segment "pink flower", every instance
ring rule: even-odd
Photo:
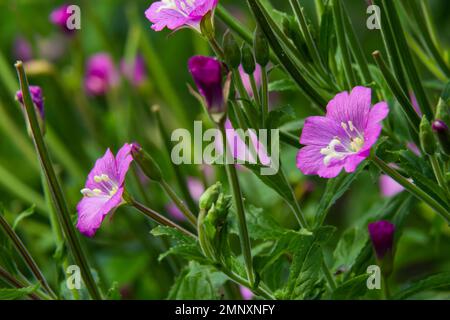
[[[205,100],[206,105],[209,111],[213,113],[218,112],[223,112],[225,107],[224,96],[222,82],[222,65],[217,59],[204,56],[194,56],[189,60],[188,65],[189,70],[200,93]]]
[[[243,82],[245,88],[250,97],[253,97],[253,90],[251,84],[249,75],[245,72],[241,64],[239,67],[239,72]],[[256,64],[256,68],[254,72],[254,76],[257,88],[259,88],[261,84],[262,78],[262,72],[260,64]]]
[[[129,81],[135,86],[139,86],[146,80],[147,74],[144,60],[142,56],[138,55],[132,63],[127,63],[125,59],[122,59],[120,66],[121,72],[125,77]]]
[[[239,286],[240,292],[243,299],[244,300],[252,300],[254,296],[253,292],[249,289],[243,286]]]
[[[185,27],[190,27],[200,32],[200,22],[207,13],[214,10],[218,3],[218,0],[163,0],[155,2],[145,11],[145,15],[148,20],[154,24],[150,27],[156,31],[160,31],[166,27],[171,30],[176,30]]]
[[[81,190],[83,197],[77,206],[78,217],[77,228],[83,234],[89,237],[94,236],[97,230],[108,213],[114,210],[124,203],[123,195],[125,190],[124,185],[125,178],[133,158],[130,154],[132,146],[131,144],[126,144],[118,151],[115,158],[109,148],[103,157],[97,160],[94,167],[89,174],[84,189]]]
[[[300,144],[307,145],[298,152],[297,159],[297,166],[304,174],[315,175],[325,178],[332,178],[337,176],[343,168],[347,172],[354,172],[359,164],[370,155],[370,150],[377,140],[382,128],[381,122],[389,112],[387,102],[379,102],[371,108],[371,89],[359,86],[352,89],[350,94],[346,92],[339,93],[328,103],[326,116],[314,116],[306,119],[300,140]]]
[[[68,34],[70,34],[74,33],[75,29],[69,29],[68,25],[67,24],[67,20],[70,18],[71,14],[69,10],[68,11],[69,7],[68,3],[63,5],[53,10],[50,15],[50,21],[55,25],[59,27],[64,32]]]
[[[198,179],[194,177],[188,177],[187,180],[187,185],[189,192],[191,196],[194,201],[198,202],[205,190],[203,183]],[[185,221],[186,219],[184,215],[181,211],[176,205],[175,203],[171,202],[165,206],[167,212],[175,219],[179,221]]]
[[[39,86],[35,86],[31,85],[29,87],[30,94],[35,107],[42,121],[45,119],[44,102],[43,93],[42,95],[42,90]],[[16,98],[20,103],[23,107],[23,99],[22,90],[21,92],[20,90],[16,92]]]
[[[87,91],[90,95],[102,95],[106,93],[109,89],[117,85],[119,79],[118,74],[113,61],[110,56],[106,53],[99,53],[94,55],[88,60],[85,77],[85,87]]]

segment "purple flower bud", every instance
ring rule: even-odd
[[[205,99],[207,107],[211,113],[219,113],[224,111],[224,99],[222,83],[222,66],[220,62],[214,58],[203,56],[195,56],[190,59],[188,64],[189,70],[195,82],[200,93]]]
[[[369,233],[374,249],[379,260],[383,259],[388,252],[392,251],[395,228],[395,225],[387,221],[378,221],[369,224],[368,227]]]
[[[63,5],[59,7],[58,7],[51,12],[50,16],[50,20],[54,25],[59,26],[61,30],[67,34],[73,34],[75,30],[76,29],[69,29],[67,24],[67,20],[70,18],[71,14],[68,10],[68,9],[70,5],[66,4]]]
[[[448,132],[448,127],[443,121],[439,120],[435,120],[432,125],[432,129],[437,133]]]
[[[448,127],[444,121],[437,119],[439,120],[435,120],[432,124],[432,129],[435,133],[437,136],[443,152],[447,155],[450,155],[450,132]]]
[[[29,88],[30,94],[33,102],[35,106],[42,121],[43,121],[45,117],[44,106],[44,101],[42,93],[42,89],[38,86],[34,86],[30,85]],[[24,105],[22,91],[18,90],[16,94],[16,99],[20,102],[22,106]]]
[[[110,56],[106,53],[99,53],[94,55],[88,60],[85,77],[85,87],[88,93],[89,94],[94,96],[101,95],[105,94],[109,89],[117,85],[119,78],[115,67],[113,61]]]
[[[121,72],[127,80],[131,82],[134,86],[138,86],[142,84],[146,80],[147,74],[144,60],[142,56],[138,55],[131,64],[127,63],[125,59],[122,59],[120,66]]]

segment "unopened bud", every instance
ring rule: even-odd
[[[232,34],[228,29],[227,31],[224,35],[223,40],[223,47],[225,60],[229,68],[234,69],[238,68],[241,62],[241,53],[240,49],[236,40]]]
[[[155,181],[162,181],[162,173],[160,168],[153,158],[146,152],[142,148],[139,144],[133,142],[131,153],[133,158],[148,178]]]
[[[265,36],[263,32],[260,27],[257,27],[254,34],[254,45],[255,57],[256,61],[260,66],[265,67],[269,63],[270,59],[270,52],[269,45]]]
[[[242,52],[242,66],[245,72],[245,73],[250,75],[253,74],[256,68],[254,55],[252,49],[248,44],[244,43],[242,47],[241,54]]]
[[[431,126],[428,120],[425,115],[424,115],[420,124],[420,131],[419,135],[420,139],[421,147],[424,153],[428,155],[434,155],[436,152],[436,141],[433,134]]]
[[[450,156],[450,134],[449,129],[445,122],[441,120],[435,120],[432,125],[432,128],[438,138],[441,147],[443,152],[448,156]]]

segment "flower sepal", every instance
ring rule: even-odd
[[[131,154],[133,158],[148,178],[155,181],[160,182],[162,181],[162,172],[159,166],[151,156],[137,143],[132,144]]]
[[[211,40],[215,38],[215,33],[214,16],[214,12],[211,10],[203,17],[200,23],[200,31],[203,36],[208,40]]]

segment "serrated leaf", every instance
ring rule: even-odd
[[[226,282],[227,278],[224,274],[215,270],[211,267],[202,265],[196,262],[191,261],[189,264],[181,273],[177,278],[169,293],[168,299],[177,300],[214,300],[220,298],[220,287]]]
[[[16,300],[21,299],[34,292],[39,288],[39,284],[36,284],[36,285],[18,289],[14,288],[0,288],[0,300]]]
[[[341,267],[345,270],[350,270],[359,254],[366,244],[368,240],[368,235],[367,230],[360,228],[355,227],[345,231],[341,237],[339,241],[333,254],[335,259],[334,266],[334,271]]]
[[[424,279],[418,281],[410,285],[410,286],[394,295],[393,299],[398,300],[406,299],[414,295],[419,292],[430,290],[443,289],[450,290],[450,272],[443,272],[445,273],[436,274],[428,277]]]
[[[267,119],[267,128],[277,129],[278,128],[283,124],[281,123],[294,119],[295,114],[293,109],[290,105],[286,105],[286,106],[278,108],[275,109],[269,112]]]
[[[316,219],[315,221],[317,227],[322,224],[329,210],[340,197],[348,190],[351,185],[359,175],[365,168],[367,164],[365,161],[364,163],[360,164],[357,170],[353,174],[342,173],[337,177],[328,181],[327,185],[316,212]]]
[[[297,234],[296,238],[291,232],[290,239],[290,243],[288,247],[291,251],[292,255],[292,263],[290,267],[290,272],[288,281],[286,285],[277,295],[283,299],[315,299],[320,297],[325,290],[322,272],[323,257],[322,250],[322,245],[326,243],[334,232],[334,227],[323,227],[316,230],[313,235]]]
[[[346,300],[362,298],[368,290],[367,285],[367,281],[369,274],[364,274],[353,278],[345,282],[338,287],[332,294],[332,298],[336,300]]]
[[[289,230],[282,227],[271,217],[270,213],[260,208],[251,205],[246,208],[246,216],[248,231],[251,238],[255,240],[277,240]],[[238,235],[238,227],[235,221],[231,221],[232,230],[230,230]]]
[[[155,236],[168,236],[175,242],[168,251],[160,255],[159,258],[160,261],[169,255],[173,254],[184,258],[188,260],[194,260],[202,262],[206,261],[206,260],[202,253],[196,240],[193,238],[184,234],[176,229],[164,226],[157,226],[150,232]]]

